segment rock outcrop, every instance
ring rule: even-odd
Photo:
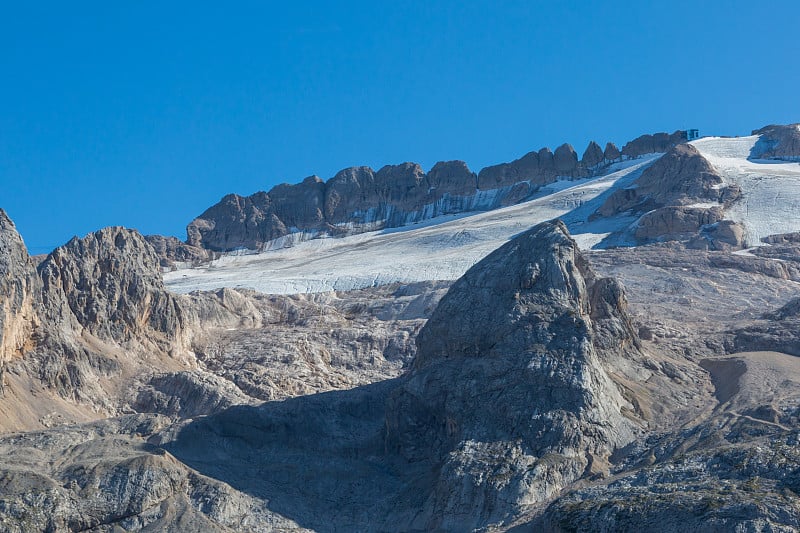
[[[734,185],[725,186],[721,176],[696,148],[689,144],[678,144],[647,168],[631,186],[614,191],[593,215],[594,219],[627,213],[640,216],[636,226],[629,230],[633,239],[640,244],[657,241],[678,240],[691,241],[693,247],[711,249],[735,248],[743,246],[743,229],[729,221],[724,221],[724,210],[740,196],[739,188]]]
[[[603,153],[605,160],[611,162],[616,161],[621,159],[622,155],[620,151],[614,143],[607,143]]]
[[[759,141],[756,143],[750,156],[751,159],[769,159],[795,161],[800,160],[800,124],[791,124],[789,125],[769,125],[752,132],[753,135],[760,135]]]
[[[6,362],[15,357],[19,357],[32,348],[34,343],[34,330],[38,320],[37,312],[41,304],[41,282],[37,276],[34,264],[29,255],[22,239],[13,223],[4,211],[0,208],[0,396],[4,390],[3,377]]]
[[[156,343],[164,341],[165,346],[181,337],[185,325],[184,316],[176,297],[166,291],[160,273],[159,260],[153,249],[137,231],[119,227],[111,227],[100,230],[81,239],[76,237],[63,246],[56,249],[40,264],[39,269],[44,288],[45,305],[58,313],[66,306],[82,328],[101,339],[122,343],[135,339],[147,339]]]
[[[524,181],[528,181],[537,187],[554,181],[556,174],[552,152],[547,147],[537,151],[533,151],[514,161],[490,166],[483,169],[478,173],[478,188],[484,190],[493,189]]]
[[[170,421],[164,417],[149,415],[132,415],[124,417],[52,430],[0,436],[0,449],[5,460],[0,466],[0,530],[16,533],[35,531],[157,531],[177,533],[191,531],[218,532],[241,531],[305,531],[295,523],[268,511],[263,503],[219,481],[200,475],[158,447],[147,442],[147,437],[164,428]],[[48,452],[55,460],[47,460]]]
[[[157,235],[148,235],[144,238],[153,248],[159,258],[161,267],[165,269],[171,269],[175,268],[177,263],[196,265],[200,264],[213,258],[213,254],[208,250],[187,244],[174,237]]]
[[[353,213],[361,211],[374,202],[375,177],[373,169],[363,166],[361,167],[351,167],[340,171],[326,183],[325,216],[327,220],[339,220],[346,221]]]
[[[635,351],[638,341],[626,315],[623,291],[614,280],[596,278],[561,222],[545,222],[522,234],[483,259],[452,286],[418,336],[418,352],[412,372],[390,401],[386,426],[388,446],[410,461],[441,461],[440,474],[430,498],[431,516],[426,528],[437,530],[467,530],[504,519],[523,507],[544,500],[583,475],[603,474],[610,454],[633,439],[641,424],[607,372],[610,352]]]
[[[464,161],[449,161],[445,162],[437,162],[427,174],[427,181],[428,187],[434,189],[434,198],[437,200],[445,194],[457,196],[469,196],[474,194],[478,186],[476,173],[472,172]]]
[[[728,192],[726,197],[722,195],[729,190],[722,187],[723,179],[710,163],[700,153],[697,149],[688,144],[681,144],[673,148],[644,171],[641,176],[628,188],[616,190],[597,211],[598,215],[606,217],[626,211],[644,212],[666,206],[683,206],[696,203],[729,201],[733,192]]]
[[[229,194],[190,223],[187,227],[187,244],[215,251],[221,251],[242,248],[256,249],[264,243],[287,234],[286,225],[275,215],[270,197],[264,192],[258,192],[246,198],[235,194]]]
[[[732,331],[731,352],[758,351],[776,351],[800,357],[800,298],[794,298],[779,308],[764,314],[761,319],[740,329]]]
[[[592,168],[604,162],[605,156],[603,151],[599,144],[594,141],[591,141],[584,152],[581,161],[586,168]]]
[[[667,152],[673,147],[686,141],[687,137],[686,131],[682,130],[678,130],[670,134],[665,133],[645,134],[625,144],[621,151],[622,155],[632,159],[646,154]]]

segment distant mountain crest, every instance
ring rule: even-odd
[[[575,179],[589,177],[615,161],[634,158],[649,153],[666,152],[673,146],[686,140],[686,131],[677,131],[672,134],[662,133],[641,136],[625,145],[621,151],[611,142],[603,151],[595,141],[590,142],[580,159],[572,145],[562,144],[553,152],[547,147],[531,152],[516,160],[487,167],[476,174],[462,161],[437,162],[427,174],[419,164],[409,162],[385,166],[376,172],[368,167],[351,167],[342,170],[326,182],[314,175],[297,184],[280,184],[268,192],[258,192],[250,196],[228,195],[191,222],[187,228],[187,245],[214,251],[227,251],[241,248],[259,250],[275,239],[297,233],[309,236],[354,233],[404,225],[451,213],[488,210],[525,201],[542,186],[555,182],[558,178]]]

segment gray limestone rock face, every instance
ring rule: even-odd
[[[264,192],[259,192],[247,197],[231,194],[226,196],[217,204],[207,210],[187,226],[187,244],[215,251],[223,251],[241,247],[256,249],[265,242],[286,235],[288,231],[284,223],[275,215],[270,197]]]
[[[745,230],[742,225],[731,220],[720,220],[717,222],[700,226],[699,235],[688,242],[687,247],[697,249],[728,251],[740,249],[745,246]]]
[[[700,249],[727,250],[741,247],[745,238],[742,226],[724,220],[724,210],[740,197],[740,188],[735,185],[725,186],[722,177],[712,165],[691,144],[678,144],[647,168],[631,186],[613,192],[593,215],[592,219],[610,217],[627,212],[641,216],[634,226],[625,230],[626,239],[641,244],[663,241],[685,241],[689,247]]]
[[[375,173],[375,183],[376,193],[380,203],[398,206],[405,211],[412,210],[416,206],[423,204],[422,200],[427,194],[425,174],[421,167],[415,163],[408,162],[396,165],[386,165]]]
[[[175,267],[175,263],[189,263],[195,265],[199,264],[212,258],[210,251],[199,247],[189,245],[172,236],[148,235],[144,239],[152,246],[159,258],[161,267],[164,268],[171,268]]]
[[[724,199],[730,202],[734,200],[735,194],[722,187],[723,179],[714,168],[692,145],[681,144],[676,146],[646,169],[634,183],[632,187],[615,191],[597,211],[598,216],[611,216],[626,211],[644,212],[664,206],[679,206],[711,201],[718,202]]]
[[[37,310],[41,303],[41,283],[36,273],[36,269],[14,224],[7,215],[4,210],[0,209],[0,395],[3,391],[3,374],[6,362],[15,357],[20,357],[33,346],[34,329],[38,321]]]
[[[245,531],[255,532],[278,531],[306,531],[295,523],[268,511],[264,504],[224,483],[201,475],[178,461],[163,449],[148,443],[148,437],[168,424],[167,418],[150,415],[134,415],[83,425],[50,430],[0,436],[0,449],[6,461],[0,464],[0,530],[16,533],[39,531],[65,532],[70,531],[155,531],[180,533],[190,531],[216,532]]]
[[[287,228],[310,229],[319,228],[324,222],[325,182],[317,176],[312,176],[305,179],[300,183],[292,185],[286,183],[278,185],[268,192],[275,214]]]
[[[608,142],[603,153],[604,159],[609,162],[618,160],[621,158],[622,154],[615,144],[611,142]]]
[[[340,171],[326,183],[324,211],[326,219],[332,224],[349,222],[354,212],[364,210],[367,205],[374,201],[375,181],[374,171],[368,167],[350,167]]]
[[[759,141],[756,144],[750,156],[753,159],[771,159],[795,161],[800,160],[800,124],[791,124],[789,125],[770,125],[751,132],[755,135],[760,135]]]
[[[581,163],[587,168],[592,168],[602,163],[605,158],[604,153],[599,144],[594,141],[591,141],[585,150],[581,159]]]
[[[472,172],[464,161],[448,161],[446,162],[437,162],[427,174],[427,183],[433,194],[434,198],[438,199],[444,194],[463,196],[474,195],[477,187],[477,178],[476,174]]]
[[[645,134],[625,144],[622,150],[622,155],[632,159],[646,154],[655,153],[663,153],[668,151],[673,147],[686,141],[686,131],[679,130],[669,134],[665,133]]]
[[[44,287],[45,305],[56,313],[67,307],[80,326],[99,338],[123,342],[140,336],[168,343],[180,337],[184,324],[184,317],[176,298],[165,290],[161,276],[158,258],[153,249],[137,231],[119,227],[111,227],[100,230],[81,239],[75,238],[52,252],[38,268]]]
[[[417,338],[418,351],[412,372],[391,399],[387,413],[387,443],[409,461],[442,461],[441,473],[431,497],[431,521],[426,527],[445,530],[466,530],[499,520],[520,507],[542,501],[580,477],[604,472],[611,452],[635,438],[639,423],[622,413],[630,407],[610,378],[605,363],[614,354],[636,349],[638,340],[626,315],[623,290],[612,280],[597,280],[561,221],[543,223],[523,233],[479,262],[451,287]]]
[[[634,234],[639,242],[647,242],[673,240],[679,240],[691,237],[698,233],[702,228],[719,222],[723,215],[721,208],[664,207],[648,212],[639,219]]]
[[[508,163],[503,163],[484,168],[478,174],[478,186],[482,191],[510,185],[523,181],[530,181],[538,185],[542,185],[552,182],[555,178],[555,171],[552,159],[552,154],[548,149],[544,148],[538,152],[531,152],[518,159]]]
[[[575,171],[578,165],[578,157],[573,147],[569,144],[565,143],[558,147],[554,153],[554,164],[556,169],[560,175],[572,175]]]

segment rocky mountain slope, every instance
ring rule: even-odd
[[[317,179],[267,192],[244,230],[257,248],[264,244],[265,212],[292,231],[310,219],[316,231],[337,234],[367,229],[326,223],[326,216],[350,217],[380,173],[387,187],[375,195],[386,205],[418,205],[441,187],[440,207],[486,178],[505,188],[509,206],[478,214],[452,214],[403,228],[317,239],[258,254],[217,254],[208,249],[115,226],[73,240],[34,263],[9,217],[0,210],[0,450],[0,531],[577,531],[790,531],[800,528],[798,394],[800,383],[800,224],[796,217],[800,192],[794,126],[770,126],[743,138],[707,138],[679,144],[680,134],[641,137],[620,150],[591,143],[580,160],[570,147],[533,152],[517,161],[472,174],[462,163],[439,163],[427,174],[412,163],[380,170],[347,169],[336,205],[327,202],[327,184]],[[513,192],[521,175],[531,182]]]
[[[227,289],[184,297],[165,290],[156,253],[139,233],[123,228],[107,228],[57,248],[35,268],[13,223],[2,213],[0,264],[3,268],[2,333],[4,388],[0,409],[6,415],[0,426],[4,429],[29,429],[138,411],[185,416],[208,412],[237,404],[346,387],[398,375],[414,356],[413,338],[443,289],[429,283],[418,287],[389,287],[342,299],[331,296],[315,298],[273,297]],[[306,347],[298,354],[298,342]]]

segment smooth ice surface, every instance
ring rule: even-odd
[[[796,162],[783,162],[771,160],[748,159],[752,154],[758,157],[756,146],[759,136],[731,138],[710,137],[691,142],[724,177],[726,183],[739,185],[743,196],[726,211],[725,218],[741,223],[745,229],[746,245],[751,246],[759,246],[761,238],[773,234],[800,231],[800,165]]]
[[[471,266],[515,235],[543,221],[561,216],[582,248],[592,248],[609,234],[633,222],[628,218],[603,219],[588,223],[588,218],[603,202],[610,188],[628,186],[659,154],[613,165],[605,176],[575,181],[559,181],[540,190],[535,199],[517,205],[481,213],[440,217],[409,226],[339,238],[322,238],[295,242],[293,246],[254,254],[229,254],[205,266],[179,270],[165,274],[165,282],[172,291],[183,293],[227,287],[251,288],[261,292],[285,294],[357,289],[398,282],[457,279]]]

